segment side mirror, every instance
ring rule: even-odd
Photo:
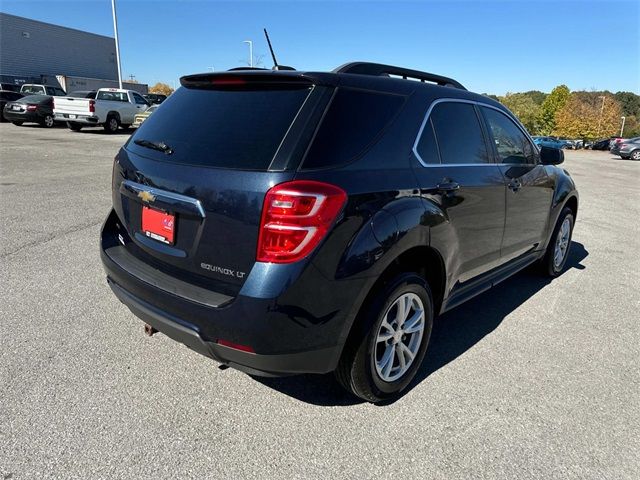
[[[564,163],[564,154],[563,150],[555,148],[542,146],[540,150],[540,157],[542,165],[558,165]]]

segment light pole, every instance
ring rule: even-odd
[[[622,121],[621,129],[620,133],[620,137],[623,137],[623,133],[626,117],[624,116],[621,117]]]
[[[252,41],[250,40],[246,40],[242,42],[245,43],[247,43],[249,46],[249,65],[252,69],[253,65],[253,61],[252,46]]]
[[[115,0],[111,0],[112,8],[112,12],[114,28],[115,41],[116,53],[116,58],[118,74],[118,78],[119,88],[121,89],[123,88],[122,83],[121,66],[120,59],[119,44],[118,35],[117,20]]]
[[[600,115],[598,125],[598,137],[600,137],[601,127],[601,125],[603,113],[605,101],[606,96],[600,96],[597,98],[602,98],[602,103]]]

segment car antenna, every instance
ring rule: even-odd
[[[268,33],[265,27],[263,29],[273,61],[274,65],[272,69],[275,70],[296,70],[292,67],[286,66],[278,64]]]

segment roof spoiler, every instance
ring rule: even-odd
[[[388,65],[368,62],[351,62],[340,66],[333,70],[334,73],[342,73],[377,76],[389,76],[391,75],[398,76],[404,79],[413,79],[418,80],[423,83],[427,82],[434,83],[441,86],[446,86],[466,90],[464,86],[457,81],[451,78],[426,72]]]
[[[243,68],[225,72],[207,73],[188,75],[180,78],[180,82],[182,86],[189,88],[215,89],[222,88],[245,88],[255,86],[278,88],[290,87],[297,87],[302,88],[311,86],[317,84],[324,84],[326,83],[312,76],[299,72],[286,72],[287,74],[275,71],[263,69],[251,69]]]

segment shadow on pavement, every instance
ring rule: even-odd
[[[533,268],[529,268],[464,304],[446,313],[436,320],[429,347],[424,362],[413,381],[401,396],[409,392],[434,372],[451,362],[471,348],[498,327],[507,316],[543,288],[553,281],[537,273]],[[266,386],[304,402],[322,406],[346,406],[364,402],[345,392],[334,379],[332,374],[325,375],[302,375],[279,378],[253,377]],[[572,241],[572,247],[566,264],[565,271],[573,268],[581,270],[585,268],[581,263],[589,254],[582,244]],[[379,405],[387,405],[394,402],[388,402]]]

